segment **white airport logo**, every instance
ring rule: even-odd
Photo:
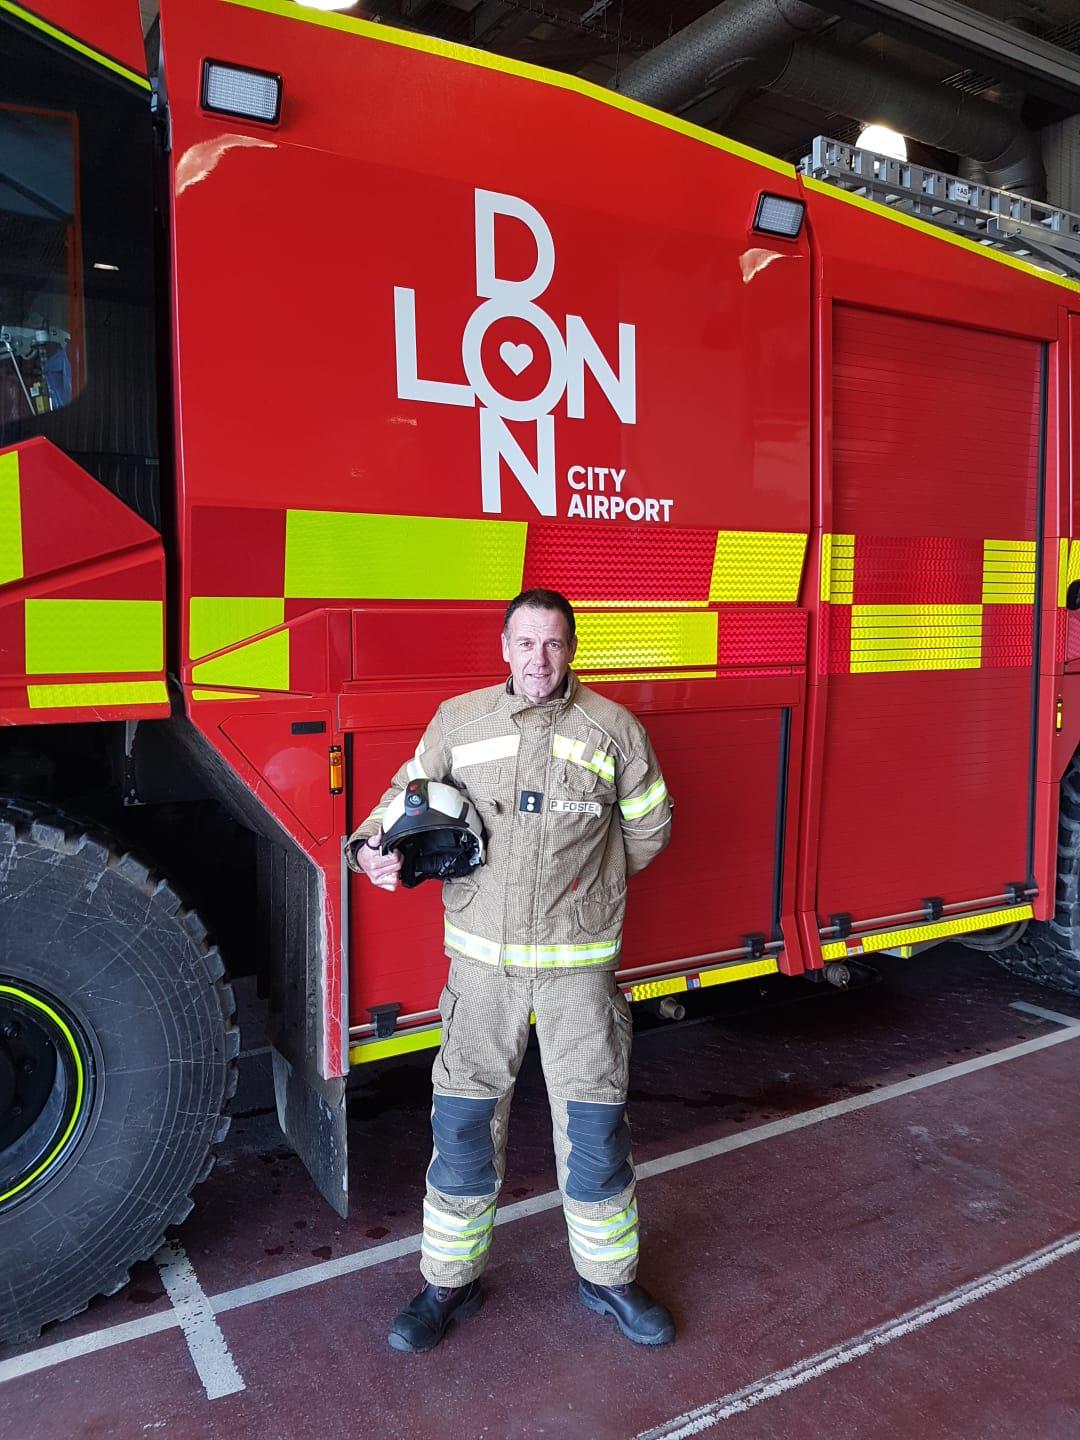
[[[553,233],[537,209],[520,197],[486,190],[475,190],[476,293],[480,302],[465,325],[460,350],[467,383],[419,377],[415,289],[394,287],[397,394],[402,399],[466,407],[478,405],[482,502],[484,512],[502,513],[502,461],[542,516],[558,514],[554,411],[565,395],[568,418],[585,419],[587,370],[622,424],[636,424],[636,334],[634,324],[618,323],[618,359],[609,361],[581,315],[566,314],[562,328],[537,302],[553,280],[556,262]],[[672,500],[624,494],[626,467],[573,464],[566,471],[569,499],[566,515],[597,519],[669,520]],[[524,321],[539,336],[548,354],[547,382],[530,398],[513,398],[502,393],[485,370],[482,344],[491,325],[509,318]],[[511,218],[527,226],[537,249],[532,273],[523,279],[508,280],[497,274],[495,228],[497,215]],[[503,341],[498,355],[511,373],[521,375],[536,358],[532,344]],[[535,464],[510,430],[507,421],[535,425]]]

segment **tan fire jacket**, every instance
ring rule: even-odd
[[[467,693],[442,704],[422,737],[414,758],[398,770],[381,801],[351,838],[377,834],[385,809],[412,778],[448,781],[468,794],[483,820],[487,839],[487,862],[472,875],[444,883],[446,953],[505,967],[616,969],[620,950],[627,877],[643,869],[669,843],[672,804],[645,729],[629,711],[581,684],[571,672],[564,696],[535,705],[499,685]]]

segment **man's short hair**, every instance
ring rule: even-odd
[[[540,588],[531,588],[520,593],[510,602],[506,610],[504,620],[504,632],[508,632],[511,618],[518,609],[525,607],[557,611],[563,615],[567,623],[569,639],[573,639],[576,632],[576,626],[573,608],[565,596],[552,590]]]

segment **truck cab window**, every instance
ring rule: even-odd
[[[71,113],[37,111],[0,103],[0,425],[56,411],[70,403],[81,376],[82,295],[77,192],[77,122]]]
[[[44,43],[36,31],[11,19],[0,8],[0,448],[41,437],[47,439],[155,526],[161,525],[154,254],[153,135],[149,93],[67,48]]]

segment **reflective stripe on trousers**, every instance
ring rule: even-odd
[[[638,1223],[625,1103],[631,1032],[629,1009],[609,972],[546,973],[503,971],[455,959],[442,999],[443,1043],[434,1065],[433,1154],[427,1177],[421,1267],[427,1281],[444,1286],[466,1284],[482,1272],[491,1244],[497,1199],[503,1180],[508,1116],[515,1078],[525,1051],[533,1010],[551,1109],[558,1176],[573,1261],[582,1277],[604,1285],[626,1283],[635,1276],[638,1248]]]

